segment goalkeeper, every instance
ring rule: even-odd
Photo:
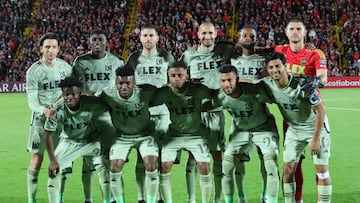
[[[305,76],[318,77],[324,86],[327,82],[327,66],[326,58],[324,54],[321,50],[317,49],[311,50],[307,49],[305,45],[305,39],[307,32],[306,28],[302,20],[298,18],[293,18],[289,20],[289,21],[285,29],[285,33],[289,41],[289,45],[280,45],[275,48],[275,51],[284,54],[286,57],[286,68],[287,72],[292,74]],[[295,176],[296,182],[296,192],[295,199],[297,203],[303,202],[302,197],[302,192],[303,176],[301,166],[302,160],[300,159],[299,163],[298,163]],[[285,121],[283,124],[283,132],[286,132],[288,126]]]

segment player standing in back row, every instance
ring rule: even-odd
[[[74,61],[73,66],[73,75],[78,78],[83,82],[82,94],[96,95],[106,87],[110,86],[114,86],[116,76],[115,72],[116,68],[124,66],[124,61],[111,53],[106,51],[107,43],[106,33],[101,30],[95,30],[90,33],[89,42],[90,52],[77,57]],[[84,157],[83,162],[82,176],[85,198],[85,202],[92,202],[92,173],[94,169],[90,160]],[[102,153],[106,161],[105,166],[109,167],[109,151],[112,139],[106,134],[100,136],[102,147]],[[110,185],[104,182],[105,178],[103,176],[104,174],[100,174],[99,181],[100,186],[110,195]],[[107,173],[109,172],[109,168],[107,168]],[[108,119],[111,120],[110,116]]]
[[[240,34],[238,42],[241,48],[241,54],[232,56],[230,60],[231,65],[235,66],[237,70],[239,81],[243,82],[252,83],[258,81],[262,75],[262,74],[265,69],[265,58],[264,54],[259,53],[255,50],[255,46],[257,41],[257,34],[255,28],[251,26],[245,26],[240,30]],[[241,155],[239,159],[234,160],[236,163],[236,169],[235,173],[236,181],[238,192],[239,203],[246,203],[247,201],[245,191],[245,162],[250,160],[252,150],[251,150]],[[259,156],[260,162],[260,171],[261,173],[263,186],[261,196],[261,201],[265,203],[267,199],[267,175],[264,162],[263,156],[261,151],[259,147],[257,147],[257,151]],[[262,107],[267,108],[266,105]]]
[[[30,126],[30,130],[28,146],[28,151],[32,153],[30,165],[27,171],[27,179],[28,203],[36,203],[36,194],[38,186],[38,179],[39,173],[43,159],[43,155],[45,150],[44,135],[44,131],[45,115],[50,113],[50,108],[49,107],[61,94],[61,88],[58,87],[59,82],[66,77],[71,75],[72,70],[71,66],[61,59],[57,58],[57,56],[60,50],[58,36],[54,33],[45,33],[40,39],[40,51],[42,55],[40,59],[33,64],[31,66],[27,71],[26,76],[26,81],[28,101],[29,106],[32,111],[32,116]],[[55,142],[57,139],[58,135],[53,136]]]
[[[134,70],[136,79],[136,85],[150,84],[159,88],[167,84],[168,83],[167,70],[170,65],[174,62],[174,58],[169,51],[159,50],[156,47],[159,40],[159,36],[154,25],[146,25],[141,28],[140,37],[140,41],[142,45],[142,50],[134,53],[128,58],[127,64]],[[151,119],[155,122],[155,139],[159,142],[159,138],[165,135],[168,129],[169,123],[170,123],[169,112],[165,104],[160,106],[152,107],[149,110],[151,115]],[[141,156],[138,155],[138,159],[135,171],[138,190],[138,203],[144,203],[144,189],[145,173],[143,161],[141,160]],[[161,147],[160,143],[157,144]]]
[[[217,34],[214,25],[210,22],[204,22],[199,26],[198,35],[200,45],[197,50],[189,50],[185,51],[181,59],[186,65],[189,70],[191,79],[202,79],[204,85],[211,89],[216,90],[220,89],[218,67],[223,61],[223,57],[214,53],[215,41]],[[221,184],[222,176],[222,157],[225,146],[225,135],[224,131],[225,119],[222,109],[218,109],[211,112],[206,112],[202,113],[202,120],[206,126],[206,136],[208,140],[209,149],[213,159],[213,170],[215,191],[214,198],[214,202],[221,202],[222,196]],[[196,170],[196,163],[193,158],[189,158],[187,162],[186,170],[188,193],[188,202],[195,202]],[[221,50],[222,52],[226,52],[226,50]]]
[[[289,40],[289,45],[280,45],[275,48],[275,51],[284,54],[286,58],[286,69],[288,73],[299,75],[304,75],[318,78],[317,79],[317,82],[325,85],[327,82],[327,66],[326,58],[323,52],[319,49],[311,50],[306,49],[305,42],[305,38],[307,34],[306,28],[302,20],[297,18],[292,18],[288,23],[285,29],[285,33]],[[295,176],[296,182],[296,193],[295,198],[298,203],[303,203],[302,193],[303,177],[301,163],[302,165],[302,159],[300,159],[299,163],[298,163]],[[284,121],[284,135],[287,128],[287,125]]]

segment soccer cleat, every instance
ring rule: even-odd
[[[92,203],[92,201],[86,201],[86,199],[84,203]]]
[[[261,202],[263,203],[267,203],[268,201],[267,202],[268,198],[267,196],[262,196],[261,198]]]
[[[143,200],[138,200],[138,203],[147,203]]]
[[[163,203],[165,202],[161,199],[157,201],[159,202],[157,203]]]
[[[241,197],[243,198],[239,198],[238,203],[247,203],[247,201],[246,197]]]
[[[303,200],[298,200],[300,201],[296,201],[296,203],[303,203]]]
[[[188,203],[196,203],[196,201],[194,200],[189,200]]]
[[[115,202],[117,201],[113,200],[109,203],[117,203]]]

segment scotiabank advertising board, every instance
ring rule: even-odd
[[[358,76],[350,76],[346,77],[328,77],[328,82],[325,86],[325,88],[360,88],[360,77]]]
[[[328,77],[328,82],[325,86],[325,88],[360,88],[360,76],[354,76],[352,77]],[[0,93],[12,93],[25,92],[26,90],[26,83],[24,82],[0,82]]]

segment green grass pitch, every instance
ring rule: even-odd
[[[321,90],[326,106],[328,116],[330,121],[332,141],[331,150],[330,170],[333,186],[333,195],[332,202],[337,203],[351,203],[360,202],[360,176],[358,171],[360,166],[360,151],[358,147],[360,140],[359,132],[360,116],[360,89],[325,89]],[[5,203],[9,202],[20,203],[27,202],[26,173],[29,164],[30,154],[26,152],[27,139],[30,119],[30,113],[27,103],[26,93],[18,93],[16,94],[1,94],[0,99],[1,110],[0,111],[1,136],[0,149],[0,173],[1,179],[0,202]],[[246,187],[246,192],[249,202],[259,202],[261,186],[260,177],[258,170],[258,158],[254,151],[252,161],[247,164]],[[66,187],[65,198],[65,203],[76,203],[83,202],[83,196],[81,182],[81,160],[77,160],[74,165],[73,173],[69,175]],[[174,165],[172,174],[173,190],[174,203],[184,203],[186,199],[186,192],[184,170],[185,159],[187,154],[183,152],[182,160],[180,165]],[[305,179],[304,184],[304,202],[316,203],[315,171],[307,149],[306,154],[307,158],[304,160],[303,167]],[[124,171],[125,191],[127,202],[135,203],[137,198],[137,193],[135,185],[134,168],[135,154],[133,150],[130,157],[130,162],[125,165]],[[47,192],[46,188],[47,180],[47,167],[49,162],[46,154],[39,179],[38,203],[43,203],[47,202]],[[93,177],[93,196],[94,202],[101,202],[98,180],[96,172]],[[272,105],[270,107],[277,119],[277,123],[280,124],[282,120],[276,107]],[[280,174],[282,171],[282,154],[280,151],[279,160]],[[197,201],[200,202],[201,195],[198,187],[197,196]],[[284,202],[280,191],[279,202]],[[279,124],[280,132],[282,129]]]

